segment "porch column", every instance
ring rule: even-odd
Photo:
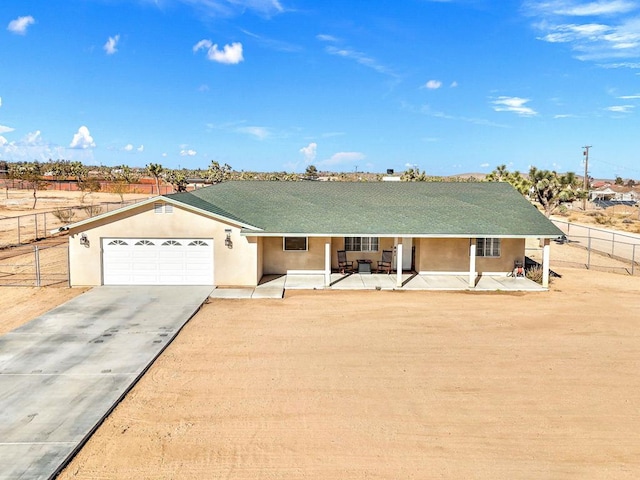
[[[325,244],[325,264],[324,279],[324,283],[325,287],[329,287],[331,282],[331,242],[328,240]]]
[[[542,266],[543,270],[542,281],[542,287],[548,288],[549,284],[550,262],[550,240],[547,238],[544,239],[543,253]]]
[[[398,288],[402,288],[402,274],[403,252],[403,246],[401,238],[397,245],[396,254],[396,274],[397,272],[396,287]]]
[[[470,247],[470,255],[469,278],[469,282],[468,284],[470,288],[475,288],[476,256],[476,241],[472,239]]]

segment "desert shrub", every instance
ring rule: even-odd
[[[88,217],[92,217],[100,214],[103,210],[102,206],[98,205],[89,205],[82,207]]]
[[[564,216],[568,216],[569,212],[569,209],[566,207],[568,206],[561,204],[558,208],[558,214]]]
[[[543,270],[542,266],[537,265],[539,266],[534,266],[528,269],[527,269],[525,274],[527,278],[537,283],[542,284],[543,276]],[[551,283],[551,279],[550,277],[550,281]]]
[[[75,216],[75,212],[71,209],[63,209],[59,208],[52,212],[53,216],[57,218],[60,222],[65,223],[70,223]]]
[[[595,223],[602,225],[612,225],[616,223],[612,217],[601,214],[599,215],[594,216],[594,219]]]

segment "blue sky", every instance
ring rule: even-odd
[[[583,173],[583,146],[590,145],[590,175],[599,178],[640,178],[638,158],[640,91],[640,0],[322,0],[24,0],[3,0],[0,6],[0,160],[25,161],[65,158],[89,164],[142,166],[154,162],[172,168],[207,168],[212,160],[230,164],[235,170],[302,171],[311,163],[321,170],[383,172],[390,167],[401,172],[412,165],[433,175],[490,171],[500,164],[525,172],[531,167]]]

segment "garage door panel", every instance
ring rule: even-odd
[[[213,239],[162,239],[152,238],[142,239],[128,238],[126,239],[103,239],[103,284],[108,285],[126,285],[130,284],[147,285],[213,285]]]

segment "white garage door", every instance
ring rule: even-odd
[[[102,239],[103,259],[103,285],[213,285],[213,239],[126,238]]]

